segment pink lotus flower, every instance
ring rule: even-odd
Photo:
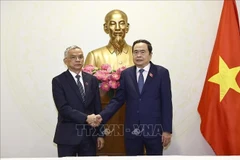
[[[109,81],[109,86],[113,89],[117,89],[119,87],[120,83],[116,81]]]
[[[120,74],[119,74],[115,72],[113,72],[110,77],[110,80],[118,81],[120,78]]]
[[[98,70],[96,69],[98,68],[92,65],[87,65],[87,66],[83,68],[83,71],[88,73],[91,74],[95,71],[93,70]]]
[[[110,65],[108,64],[104,64],[102,65],[101,66],[101,70],[105,70],[109,72],[111,72],[112,69]]]
[[[101,70],[97,70],[99,71],[95,71],[97,72],[93,75],[100,81],[104,81],[104,82],[108,80],[108,78],[110,75],[107,71]]]
[[[104,91],[109,91],[110,89],[110,87],[107,82],[102,82],[100,86],[100,88]]]
[[[95,71],[97,72],[93,75],[100,81],[104,78],[101,78],[104,76],[102,72],[100,71]]]
[[[109,93],[114,90],[118,88],[120,84],[119,81],[121,73],[127,67],[122,67],[116,70],[112,70],[111,66],[108,64],[103,64],[100,69],[92,65],[88,65],[83,68],[83,71],[93,75],[97,78],[99,82],[99,86],[101,90],[106,91]]]

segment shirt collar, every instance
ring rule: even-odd
[[[77,74],[74,72],[70,70],[69,71],[75,80]],[[78,75],[80,75],[80,78],[82,78],[82,71],[80,71]]]
[[[141,69],[144,69],[144,73],[146,71],[148,73],[150,69],[150,62],[148,65]],[[136,69],[137,74],[141,68],[137,67],[136,68]]]
[[[113,45],[109,42],[107,46],[106,47],[112,55],[114,53],[114,49]],[[123,48],[122,53],[128,54],[126,53],[128,53],[128,47],[127,43],[125,43]]]

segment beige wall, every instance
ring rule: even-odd
[[[140,1],[118,1],[114,2],[108,1],[91,1],[87,2],[81,1],[72,1],[68,2],[62,1],[1,1],[1,157],[52,157],[57,156],[57,149],[52,141],[57,117],[57,113],[52,99],[51,88],[51,82],[52,78],[66,69],[62,61],[65,48],[74,44],[81,46],[85,54],[91,50],[107,44],[109,39],[102,29],[105,14],[112,9],[120,9],[126,12],[129,18],[130,30],[126,38],[127,42],[131,45],[134,40],[141,38],[147,39],[153,44],[153,62],[167,67],[170,71],[172,86],[174,110],[174,132],[171,146],[164,151],[164,155],[210,155],[215,154],[203,138],[199,130],[200,121],[197,108],[217,30],[223,1],[203,1],[152,1],[148,2]],[[237,1],[239,16],[240,14],[240,1]]]

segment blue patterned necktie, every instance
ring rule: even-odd
[[[143,75],[144,69],[140,69],[139,72],[138,85],[140,93],[142,92],[143,87],[144,83],[144,79]]]
[[[76,75],[77,81],[77,85],[79,89],[83,102],[85,103],[85,93],[81,82],[80,81],[80,75]]]

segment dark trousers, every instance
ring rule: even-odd
[[[58,157],[76,156],[96,156],[96,144],[93,140],[92,137],[83,137],[82,141],[77,145],[67,145],[59,144],[57,145],[58,151]]]
[[[143,155],[144,155],[144,146],[146,150],[146,155],[162,155],[163,153],[163,149],[161,136],[159,136],[155,138],[146,138],[142,136],[136,136],[136,138],[132,138],[132,139],[125,138],[125,141],[126,155],[130,156]]]

